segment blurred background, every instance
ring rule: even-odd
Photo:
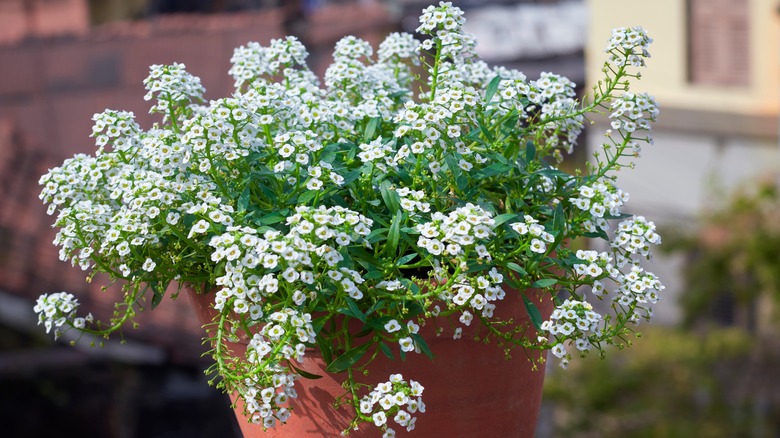
[[[607,359],[575,360],[566,372],[550,365],[537,437],[780,437],[780,155],[780,0],[658,0],[651,2],[604,0],[454,1],[466,11],[467,31],[477,35],[480,53],[489,63],[521,69],[531,80],[548,70],[576,81],[580,93],[587,92],[600,75],[604,47],[613,27],[642,25],[655,40],[649,65],[636,89],[655,95],[663,110],[654,130],[655,145],[645,147],[636,169],[619,176],[619,185],[631,194],[630,210],[654,220],[664,232],[664,251],[655,257],[652,269],[667,286],[654,326],[641,327],[643,337],[628,351],[611,351]],[[228,399],[205,384],[200,329],[188,306],[165,301],[154,313],[141,313],[138,327],[99,348],[53,341],[37,323],[32,307],[38,294],[65,290],[73,293],[98,317],[110,315],[113,299],[96,284],[86,284],[83,272],[59,261],[50,219],[38,199],[38,177],[75,153],[93,153],[90,116],[106,108],[134,111],[142,127],[152,126],[142,84],[150,65],[181,62],[204,82],[207,99],[230,95],[233,83],[227,73],[233,48],[253,40],[263,44],[291,33],[308,46],[312,70],[324,74],[334,43],[344,35],[356,35],[377,45],[389,31],[414,31],[420,11],[431,2],[412,0],[303,0],[0,0],[0,415],[4,437],[191,437],[239,436]],[[601,142],[607,124],[597,118],[587,129],[575,159],[584,161]]]

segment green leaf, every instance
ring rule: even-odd
[[[494,219],[495,224],[494,222],[495,227],[497,227],[512,219],[516,218],[518,216],[517,213],[506,213],[496,216]]]
[[[322,378],[323,376],[310,373],[304,370],[293,365],[292,362],[288,362],[291,368],[298,374],[305,378],[313,380]]]
[[[460,176],[461,172],[461,168],[458,165],[458,163],[455,158],[451,154],[446,156],[445,155],[444,160],[448,168],[453,174],[456,178]]]
[[[385,305],[387,303],[383,300],[380,300],[375,303],[367,310],[366,315],[370,315],[375,312],[382,309]]]
[[[394,357],[390,348],[383,342],[380,343],[380,348],[381,350],[389,359],[394,360]]]
[[[514,280],[511,275],[508,275],[504,277],[504,283],[512,289],[517,290],[523,289],[524,287]]]
[[[496,75],[490,82],[486,90],[485,97],[485,103],[489,103],[497,91],[499,84],[502,79],[500,75]]]
[[[546,279],[542,279],[538,280],[531,285],[532,288],[537,288],[539,289],[549,287],[558,283],[558,279],[552,279],[548,278]]]
[[[467,263],[468,268],[465,273],[483,272],[486,270],[486,266],[490,266],[485,264],[482,260],[476,261],[478,260],[472,260]]]
[[[539,330],[542,322],[542,318],[540,313],[538,309],[535,304],[530,301],[524,294],[523,299],[526,309],[531,321],[536,329]]]
[[[356,364],[365,353],[368,348],[371,344],[370,342],[360,346],[350,349],[327,365],[326,371],[333,373],[338,373],[346,370]]]
[[[566,234],[566,225],[565,223],[566,219],[566,215],[563,209],[563,205],[559,203],[556,208],[553,214],[553,218],[552,223],[553,231],[551,232],[555,237],[553,244],[553,248],[557,248],[557,247],[563,240]]]
[[[363,278],[367,280],[374,280],[382,278],[384,278],[384,274],[382,271],[375,269],[371,269],[371,267],[367,267],[367,273],[363,274]],[[362,265],[364,264],[362,263],[358,262]]]
[[[502,129],[502,133],[506,133],[509,134],[514,127],[518,124],[518,119],[519,113],[517,109],[513,109],[510,113],[505,116],[506,120],[502,123],[501,127]]]
[[[309,201],[315,198],[319,192],[320,191],[311,190],[307,190],[307,191],[303,193],[299,196],[297,200],[297,204],[302,205],[306,204]]]
[[[468,188],[469,180],[465,175],[461,174],[456,179],[456,184],[459,190],[459,191],[464,192]]]
[[[613,219],[623,219],[628,218],[634,216],[633,214],[627,213],[619,213],[618,215],[614,215],[607,213],[604,214],[604,219],[612,220]]]
[[[371,243],[375,243],[376,241],[380,240],[379,238],[387,234],[388,230],[387,228],[377,228],[373,230],[365,237],[365,240]]]
[[[238,213],[246,211],[249,204],[250,196],[250,187],[246,186],[241,194],[238,199],[237,205]]]
[[[360,171],[352,171],[342,175],[344,179],[344,185],[348,185],[356,180],[360,177],[361,173]]]
[[[316,318],[311,321],[312,326],[316,334],[319,334],[323,328],[326,322],[330,319],[330,315],[323,315],[323,316]],[[318,341],[320,338],[318,335],[317,337]]]
[[[332,361],[333,357],[332,349],[331,345],[325,336],[317,336],[316,338],[319,349],[323,359],[325,363],[329,363]]]
[[[398,267],[404,265],[419,255],[416,253],[411,253],[413,254],[408,254],[402,257],[397,260],[395,265]]]
[[[387,207],[390,209],[391,213],[397,212],[400,208],[400,197],[396,191],[391,188],[391,182],[387,180],[383,180],[380,184],[380,193]]]
[[[487,141],[492,143],[494,141],[494,137],[490,130],[484,126],[481,123],[477,126],[479,126],[480,130],[485,137]]]
[[[263,193],[263,197],[264,196],[268,199],[277,199],[278,196],[276,192],[270,189],[270,188],[263,184],[258,184],[258,186]]]
[[[529,140],[526,144],[526,161],[530,163],[531,162],[535,159],[536,153],[536,148],[533,142]]]
[[[387,238],[387,245],[385,248],[385,253],[387,256],[394,257],[397,251],[398,244],[400,239],[400,225],[402,217],[402,211],[397,211],[389,230]]]
[[[519,152],[519,146],[518,142],[511,141],[513,142],[508,142],[504,148],[504,152],[503,154],[504,158],[510,161],[514,162]],[[521,168],[525,168],[525,164],[523,164]]]
[[[527,271],[516,263],[512,262],[508,262],[506,266],[510,269],[518,273],[522,277],[523,277],[528,275]]]
[[[357,145],[350,143],[346,143],[346,144],[348,148],[346,156],[344,161],[347,163],[352,162],[357,154],[358,149]]]
[[[149,283],[149,287],[152,289],[153,293],[151,304],[151,309],[155,308],[161,303],[163,298],[164,298],[165,292],[166,287],[161,287],[158,282]]]
[[[353,339],[358,338],[360,338],[368,335],[374,332],[376,328],[372,325],[368,325],[368,324],[363,326],[361,330],[357,333],[353,335],[352,334]]]
[[[505,164],[499,163],[494,163],[482,169],[479,172],[480,176],[485,177],[489,177],[501,174],[505,174],[509,172],[512,168],[512,167]]]
[[[417,346],[427,356],[433,361],[434,357],[430,349],[425,341],[423,337],[416,333],[412,333],[411,336]]]
[[[475,141],[479,140],[479,136],[481,131],[477,128],[473,128],[464,138],[464,140]]]
[[[364,323],[366,322],[366,318],[353,299],[349,297],[346,297],[346,301],[349,308],[352,312],[353,315],[362,322]]]
[[[363,138],[363,142],[368,142],[374,139],[374,136],[381,122],[381,117],[373,117],[367,124],[365,129]]]
[[[596,239],[594,238],[599,238],[605,240],[609,240],[609,238],[605,231],[598,228],[596,232],[588,232],[583,234],[584,237],[591,238]]]
[[[377,269],[374,267],[382,266],[382,262],[377,259],[370,253],[361,247],[357,246],[349,246],[348,251],[354,261],[360,264],[366,268],[366,270]]]
[[[280,212],[272,212],[254,221],[261,225],[268,225],[281,222],[285,220],[286,216]]]

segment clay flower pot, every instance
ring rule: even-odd
[[[437,338],[433,324],[422,327],[420,333],[426,340],[434,355],[435,361],[422,354],[407,354],[405,361],[389,359],[381,355],[368,366],[369,374],[360,379],[362,383],[375,384],[385,380],[391,373],[401,373],[404,377],[418,381],[426,388],[423,397],[427,411],[419,415],[413,431],[401,433],[411,437],[533,437],[540,406],[544,376],[544,366],[534,367],[531,360],[538,361],[544,353],[515,348],[511,360],[506,360],[504,350],[492,339],[488,344],[474,338],[487,332],[476,319],[469,327],[464,327],[461,339],[452,339],[453,328],[459,326],[446,321],[438,321],[446,330]],[[314,380],[302,378],[295,383],[298,397],[290,402],[293,413],[286,423],[264,432],[261,426],[248,423],[242,414],[242,406],[237,406],[235,410],[244,437],[324,437],[339,436],[349,425],[354,413],[347,407],[334,407],[334,400],[345,392],[341,385],[344,375],[325,372],[326,365],[316,349],[307,352],[302,369],[323,378]],[[506,299],[498,305],[496,314],[504,318],[514,318],[518,325],[534,330],[519,293],[508,293]],[[202,323],[210,323],[215,315],[211,294],[200,295],[188,288],[186,292]],[[552,310],[552,301],[549,295],[529,290],[526,295],[536,304],[544,318],[548,318]],[[380,437],[380,431],[370,424],[363,424],[362,428],[349,432],[352,437]],[[231,345],[236,354],[245,354],[246,345],[240,343]]]

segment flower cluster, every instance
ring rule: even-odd
[[[446,215],[435,211],[431,216],[431,221],[417,225],[416,229],[420,234],[417,244],[420,248],[425,248],[431,255],[438,256],[442,255],[456,257],[462,255],[473,247],[480,257],[485,257],[489,256],[483,244],[478,246],[477,242],[484,241],[494,234],[492,228],[494,223],[490,213],[475,205],[469,203]]]
[[[95,155],[78,154],[41,177],[41,198],[55,217],[60,258],[123,285],[123,297],[109,323],[76,316],[77,300],[66,293],[43,295],[35,308],[46,329],[58,335],[69,328],[104,337],[119,329],[148,301],[153,308],[168,296],[170,283],[198,289],[213,301],[214,319],[206,328],[214,364],[209,370],[217,387],[241,397],[248,420],[268,428],[290,420],[289,399],[297,397],[296,382],[312,376],[296,366],[316,350],[329,373],[342,377],[346,394],[338,399],[356,410],[351,429],[368,422],[394,436],[390,423],[410,430],[423,409],[421,384],[394,376],[378,386],[368,364],[412,352],[435,357],[421,325],[456,326],[452,338],[462,338],[464,326],[481,325],[480,337],[493,338],[504,348],[548,349],[566,365],[574,348],[582,355],[629,336],[640,319],[649,319],[664,285],[642,266],[660,240],[651,221],[624,212],[629,196],[616,185],[615,171],[633,164],[659,111],[653,97],[628,90],[644,61],[650,39],[641,29],[620,29],[611,37],[604,77],[584,103],[577,100],[571,80],[548,72],[533,80],[512,69],[490,66],[475,55],[475,39],[463,32],[463,11],[444,1],[423,11],[419,32],[428,37],[422,42],[405,33],[393,33],[376,49],[356,36],[341,39],[322,81],[306,66],[307,49],[294,37],[274,40],[266,47],[251,42],[235,50],[230,71],[237,89],[230,96],[205,102],[203,86],[180,64],[153,66],[145,83],[152,112],[162,113],[162,122],[143,130],[131,112],[108,110],[94,116]],[[556,166],[571,151],[589,114],[607,110],[612,128],[594,161],[571,174]],[[604,252],[569,249],[568,243],[583,237],[605,240]],[[556,306],[550,317],[524,292],[535,288]],[[531,322],[506,319],[502,308],[525,308]],[[232,342],[247,340],[246,354],[231,358]],[[608,303],[600,314],[592,299]]]
[[[151,65],[149,77],[143,81],[148,91],[144,98],[148,101],[154,98],[158,102],[149,111],[153,112],[168,113],[175,107],[194,102],[200,101],[205,90],[201,83],[200,79],[187,72],[184,64],[176,63],[170,65]]]
[[[650,244],[656,245],[661,243],[661,236],[655,232],[655,224],[647,220],[642,216],[636,216],[630,219],[622,221],[618,224],[617,233],[614,239],[611,243],[613,247],[625,249],[629,254],[639,254],[648,258],[651,255]]]
[[[412,415],[418,412],[425,413],[426,407],[422,399],[424,387],[414,380],[405,381],[401,374],[392,374],[387,382],[378,383],[369,393],[360,400],[359,407],[360,414],[367,417],[377,426],[384,430],[384,437],[390,437],[395,436],[395,431],[389,427],[390,419],[396,424],[410,431],[415,428],[416,418]]]
[[[234,78],[236,87],[240,88],[245,84],[249,84],[255,80],[267,75],[271,76],[279,73],[290,74],[295,67],[305,65],[305,61],[308,55],[307,51],[297,38],[290,36],[284,39],[276,39],[271,42],[270,47],[266,48],[255,42],[250,42],[245,46],[241,46],[235,49],[230,61],[232,65],[228,73]]]
[[[590,333],[599,337],[601,328],[602,316],[593,311],[593,307],[590,303],[567,299],[552,312],[551,318],[541,324],[541,330],[547,332],[555,339],[559,341],[550,351],[561,360],[564,367],[569,360],[568,354],[562,339],[573,341],[579,351],[585,352],[591,349]]]
[[[503,281],[503,275],[493,268],[487,274],[475,277],[459,276],[450,289],[441,293],[439,297],[452,307],[460,309],[464,309],[458,320],[465,326],[470,326],[474,317],[469,308],[480,313],[484,317],[489,318],[493,316],[497,301],[503,300],[506,294],[502,287]]]
[[[601,181],[591,185],[583,185],[578,188],[579,196],[570,198],[569,201],[579,209],[589,213],[591,217],[582,224],[589,232],[595,232],[599,230],[607,231],[610,227],[607,217],[615,217],[619,216],[622,206],[628,201],[629,194],[615,186],[609,181]]]
[[[365,281],[358,272],[348,268],[337,266],[345,259],[339,248],[346,247],[368,235],[372,221],[350,210],[337,206],[329,208],[322,206],[316,209],[304,206],[297,206],[296,213],[286,218],[290,230],[286,235],[274,230],[266,231],[261,238],[253,228],[228,227],[227,232],[211,239],[209,245],[215,248],[210,257],[213,262],[225,261],[225,275],[216,279],[216,285],[221,286],[215,296],[215,309],[222,310],[228,303],[233,311],[243,314],[264,303],[269,297],[277,294],[280,288],[309,287],[338,288],[354,299],[361,299],[364,292],[357,286]],[[291,298],[299,306],[307,300],[306,294],[296,289]]]
[[[623,67],[627,65],[631,65],[637,67],[645,66],[645,58],[651,57],[648,51],[649,44],[653,41],[641,27],[625,28],[624,27],[613,29],[606,51],[610,54],[610,61],[617,67]]]
[[[652,315],[652,309],[641,306],[642,304],[655,304],[659,298],[659,294],[664,288],[657,276],[646,271],[638,265],[632,265],[630,270],[627,274],[619,276],[620,286],[618,290],[619,294],[616,300],[621,306],[636,306],[645,313],[643,314],[638,311],[630,316],[637,321],[641,316],[649,320]]]
[[[510,225],[513,230],[521,236],[528,236],[520,239],[525,239],[528,247],[531,252],[536,253],[543,254],[547,252],[547,243],[554,243],[555,239],[553,235],[546,231],[544,227],[540,225],[538,220],[529,215],[524,215],[524,222],[515,222]]]
[[[645,93],[637,95],[628,91],[611,103],[612,112],[610,116],[612,128],[630,133],[640,129],[643,130],[650,130],[650,122],[655,121],[659,112],[657,104],[652,96]]]
[[[248,344],[246,358],[249,363],[262,369],[263,373],[252,376],[237,388],[245,402],[247,415],[250,421],[260,424],[267,428],[274,427],[277,420],[284,424],[291,413],[285,405],[290,398],[298,398],[294,385],[297,375],[291,372],[282,364],[286,361],[302,362],[308,344],[314,342],[316,335],[309,314],[299,315],[295,310],[287,309],[283,311],[271,313],[268,318],[269,322],[259,332],[254,334]],[[252,318],[259,319],[262,315],[261,309],[252,309]]]
[[[294,387],[294,383],[297,378],[297,374],[285,373],[278,365],[263,366],[271,378],[266,380],[263,376],[256,375],[248,378],[246,385],[240,384],[236,389],[240,394],[245,403],[245,411],[250,422],[261,425],[265,428],[271,428],[276,426],[277,422],[285,423],[291,414],[290,410],[283,406],[292,398],[297,398],[297,393]]]
[[[77,328],[83,328],[87,322],[91,322],[92,318],[91,314],[85,318],[74,318],[79,306],[78,300],[71,294],[64,292],[57,292],[59,293],[45,294],[39,297],[33,310],[38,314],[39,319],[39,323],[44,325],[48,334],[54,328],[55,339],[59,337],[62,333],[63,327],[67,328],[66,324],[71,320],[73,325]]]

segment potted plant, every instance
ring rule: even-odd
[[[145,82],[154,112],[163,114],[163,122],[143,131],[128,112],[108,110],[94,117],[95,156],[77,155],[41,177],[42,198],[56,218],[61,258],[122,284],[124,294],[113,317],[107,324],[79,315],[77,299],[64,292],[41,296],[36,306],[42,324],[57,335],[68,328],[105,337],[131,320],[142,302],[152,306],[186,288],[203,316],[214,363],[208,371],[215,385],[232,395],[244,419],[257,431],[288,430],[299,416],[313,416],[313,405],[296,401],[325,391],[330,398],[317,417],[292,436],[308,432],[318,435],[376,427],[386,436],[424,426],[427,396],[437,390],[447,395],[466,380],[471,386],[449,399],[473,396],[463,409],[482,412],[524,400],[525,387],[512,386],[518,370],[535,368],[549,349],[565,366],[573,355],[585,355],[632,333],[634,324],[649,317],[663,285],[639,263],[660,240],[652,222],[621,212],[629,196],[615,185],[614,172],[632,164],[658,111],[653,97],[628,91],[651,41],[641,28],[616,29],[609,41],[603,79],[584,102],[577,101],[571,81],[550,73],[530,82],[520,71],[489,67],[474,54],[475,40],[462,32],[463,12],[446,2],[422,11],[419,42],[408,34],[391,34],[380,46],[374,59],[370,45],[352,36],[340,40],[322,84],[306,66],[306,50],[294,37],[272,41],[268,48],[252,43],[235,50],[230,73],[236,80],[235,95],[203,103],[201,82],[178,65],[154,66]],[[571,174],[557,168],[565,153],[570,153],[589,113],[608,113],[613,127],[592,164]],[[533,434],[542,372],[538,371],[527,414],[513,413],[472,422],[477,431],[522,417],[530,418],[531,428],[502,434]],[[460,345],[454,354],[465,364],[478,363],[480,368],[447,378],[457,360],[443,355],[439,340]],[[584,236],[609,241],[607,251],[572,250],[567,243]],[[416,370],[428,367],[433,380],[450,378],[451,387],[433,388],[431,382],[414,379]],[[470,413],[444,413],[444,422],[455,424]],[[607,302],[603,315],[589,303],[594,300]],[[495,350],[495,358],[480,362],[487,354],[477,348]],[[480,382],[490,380],[496,388],[483,388]],[[333,412],[347,412],[346,423]],[[497,397],[503,386],[513,391]]]

